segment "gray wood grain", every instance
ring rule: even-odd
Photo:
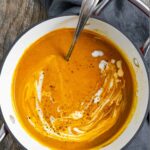
[[[45,10],[41,5],[39,1],[40,0],[0,0],[0,61],[2,60],[4,55],[8,52],[12,44],[18,35],[24,31],[31,26],[47,18]],[[8,136],[4,139],[2,143],[0,143],[0,150],[23,150],[23,149],[9,133]],[[1,127],[3,120],[1,114],[0,115],[0,125]]]
[[[23,31],[32,25],[46,18],[46,14],[44,10],[41,6],[38,0],[0,0],[0,41],[0,58],[1,60],[5,52],[7,52],[10,47],[10,46],[18,35]]]

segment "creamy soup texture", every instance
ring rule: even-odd
[[[133,77],[134,73],[132,68],[129,64],[119,48],[111,41],[103,35],[86,30],[83,31],[76,45],[72,55],[69,61],[65,61],[64,57],[68,50],[74,33],[74,29],[69,29],[60,29],[49,33],[32,44],[25,52],[18,63],[14,74],[12,86],[12,95],[14,108],[20,122],[26,131],[39,142],[50,148],[57,149],[86,149],[102,147],[110,143],[121,134],[130,120],[133,113],[136,101],[136,82]]]

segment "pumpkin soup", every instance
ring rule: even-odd
[[[14,108],[20,122],[26,131],[39,142],[53,149],[87,149],[101,147],[111,142],[120,135],[127,125],[131,117],[136,100],[135,95],[136,85],[133,76],[133,70],[127,61],[126,57],[122,54],[120,49],[111,41],[105,36],[86,30],[82,32],[69,61],[66,61],[64,58],[70,46],[73,37],[74,29],[60,29],[49,33],[38,40],[27,49],[19,61],[14,74],[12,86],[12,95]]]

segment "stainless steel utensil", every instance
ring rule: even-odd
[[[83,29],[86,23],[95,10],[97,10],[97,8],[96,7],[99,1],[100,0],[83,0],[82,3],[80,12],[79,19],[77,26],[72,42],[69,50],[65,58],[68,61],[71,55],[75,45],[81,32]]]

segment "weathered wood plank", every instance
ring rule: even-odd
[[[41,6],[38,0],[0,0],[0,41],[0,58],[1,60],[4,54],[10,47],[10,46],[18,35],[19,34],[26,29],[32,25],[40,21],[41,20],[45,19],[46,15],[45,11],[44,10]]]
[[[43,20],[47,17],[44,9],[40,4],[39,0],[0,0],[0,61],[2,60],[4,55],[8,52],[10,47],[18,35],[28,28],[34,24],[38,23],[39,21]],[[15,141],[13,137],[9,134],[0,145],[0,150],[23,150],[23,148]],[[0,127],[2,123],[2,118],[0,113]]]

